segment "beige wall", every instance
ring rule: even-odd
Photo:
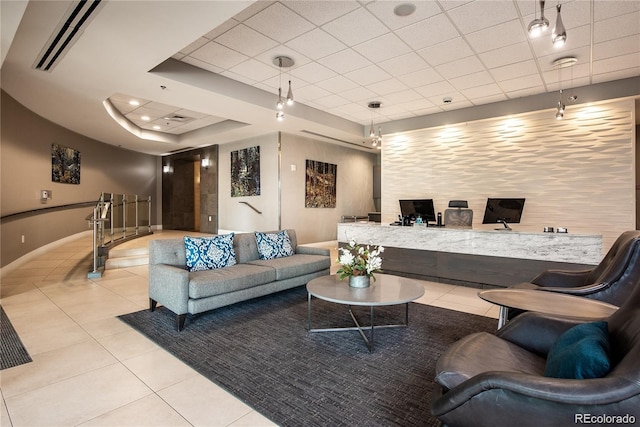
[[[487,197],[527,197],[522,222],[513,228],[521,230],[542,231],[544,226],[564,226],[572,233],[603,234],[605,251],[622,231],[636,228],[635,179],[635,132],[633,99],[592,105],[578,105],[568,107],[563,121],[554,120],[555,109],[436,127],[386,136],[382,156],[382,205],[383,223],[395,220],[399,212],[398,200],[405,198],[433,198],[438,212],[445,210],[450,199],[466,199],[474,212],[474,228],[494,228],[481,224]]]
[[[299,243],[336,240],[337,225],[343,215],[365,215],[374,209],[372,189],[373,175],[373,167],[376,162],[376,155],[306,138],[281,133],[281,153],[278,149],[278,134],[270,134],[259,138],[255,138],[220,146],[219,159],[220,168],[219,179],[220,196],[219,211],[219,228],[223,231],[260,231],[287,228],[295,228]],[[261,166],[261,195],[249,197],[230,197],[230,152],[256,145],[260,146]],[[336,208],[305,208],[305,164],[307,159],[320,161],[337,165]],[[248,202],[263,213],[259,215],[247,206],[238,203],[242,201]]]
[[[1,168],[0,183],[0,210],[3,217],[11,214],[48,207],[93,201],[97,201],[102,191],[152,196],[153,209],[151,223],[157,225],[158,199],[157,175],[160,164],[156,157],[121,149],[77,134],[46,120],[23,107],[7,94],[2,92],[0,163]],[[91,213],[90,207],[57,211],[25,217],[11,217],[3,219],[0,228],[1,238],[0,265],[4,266],[35,249],[73,234],[88,231],[88,225],[84,218]],[[81,152],[81,179],[79,185],[55,183],[51,181],[51,143],[74,148]],[[40,190],[52,190],[53,198],[43,205],[40,200]],[[24,234],[26,243],[20,242]]]

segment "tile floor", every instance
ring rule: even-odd
[[[100,279],[88,279],[87,274],[91,261],[91,237],[68,242],[3,275],[0,285],[0,301],[32,358],[34,362],[0,371],[0,390],[2,399],[0,426],[269,426],[273,423],[205,378],[117,319],[117,315],[148,308],[147,283],[148,266],[139,266],[106,271]],[[476,297],[476,289],[423,281],[426,294],[417,302],[497,318],[498,308]],[[163,231],[122,245],[132,247],[145,244],[148,239],[182,236],[184,232]],[[333,250],[331,259],[336,259],[335,242],[326,242]]]

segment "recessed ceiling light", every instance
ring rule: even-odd
[[[141,120],[146,121],[150,121],[150,117],[148,116],[143,116],[142,115]]]
[[[416,8],[415,4],[411,3],[404,3],[400,4],[394,8],[394,14],[401,17],[409,16],[415,12]]]
[[[138,101],[134,99],[133,99],[129,101],[129,104],[133,106],[138,106],[140,105],[139,101]]]

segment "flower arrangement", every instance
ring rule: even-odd
[[[375,281],[374,273],[379,271],[382,266],[382,259],[380,255],[385,249],[381,246],[362,246],[351,240],[346,247],[339,248],[339,257],[337,261],[341,264],[341,268],[337,272],[341,280],[350,276],[365,276],[372,277]]]

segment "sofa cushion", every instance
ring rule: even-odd
[[[602,321],[586,323],[575,326],[566,331],[555,341],[548,354],[544,375],[548,377],[571,379],[586,379],[603,377],[609,372],[610,366],[609,356],[610,348],[607,322]]]
[[[255,232],[257,247],[259,255],[261,260],[267,260],[290,256],[294,254],[294,249],[286,230],[283,230],[277,233],[269,233]]]
[[[522,348],[517,345],[486,332],[481,332],[468,335],[451,345],[437,361],[435,381],[446,390],[451,389],[479,374],[487,372],[496,371],[531,374],[537,376],[541,376],[545,366],[545,359]]]
[[[213,269],[231,266],[236,264],[235,254],[233,246],[233,241],[234,233],[212,237],[193,237],[185,236],[184,241],[186,257],[186,264],[188,271],[197,271]]]
[[[261,285],[272,282],[276,280],[276,273],[274,269],[270,267],[246,264],[237,264],[233,266],[210,270],[197,271],[189,274],[190,278],[189,285],[189,297],[194,299],[213,296]]]
[[[276,280],[283,280],[308,274],[324,270],[329,269],[331,265],[331,261],[330,257],[319,255],[295,254],[294,255],[285,257],[277,258],[269,260],[258,260],[249,262],[253,265],[266,266],[275,269],[276,275]]]

